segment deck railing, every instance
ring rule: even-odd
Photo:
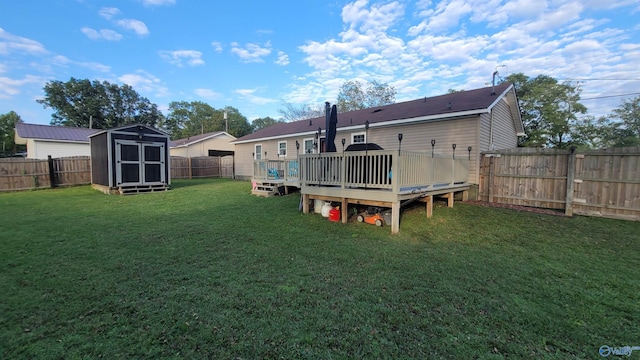
[[[300,185],[305,186],[339,186],[343,188],[389,189],[397,193],[424,188],[435,188],[467,183],[469,172],[469,160],[465,158],[455,158],[450,155],[433,155],[425,153],[409,152],[400,152],[396,150],[388,151],[367,151],[336,153],[307,154],[299,156],[300,170]]]
[[[275,180],[294,181],[298,181],[299,177],[299,171],[298,160],[274,160],[263,159],[259,160],[254,160],[254,165],[253,178],[257,180]]]

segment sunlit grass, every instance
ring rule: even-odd
[[[357,223],[332,223],[317,215],[305,215],[298,212],[299,195],[263,199],[249,195],[250,183],[216,180],[175,181],[172,191],[131,196],[107,196],[87,186],[0,195],[0,281],[0,358],[308,358],[568,358],[596,358],[599,346],[639,345],[640,321],[640,256],[637,223],[585,217],[569,218],[458,204],[453,209],[437,205],[432,219],[426,219],[422,206],[411,207],[403,212],[400,234],[391,235],[388,229]]]

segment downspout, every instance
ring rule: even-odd
[[[490,111],[490,132],[489,151],[493,151],[495,148],[494,144],[493,129],[494,118],[493,113],[493,107]]]
[[[493,132],[493,106],[490,111],[490,134],[489,151],[493,151],[495,147],[494,145]],[[497,74],[498,76],[498,73],[497,68],[492,75],[492,88],[491,95],[494,96],[495,94],[495,79]]]

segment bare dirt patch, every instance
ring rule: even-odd
[[[521,212],[526,212],[559,216],[565,216],[564,211],[555,209],[550,209],[531,207],[511,204],[493,203],[488,202],[484,201],[475,201],[471,200],[464,202],[484,207],[503,208]]]

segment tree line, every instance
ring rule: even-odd
[[[137,93],[131,86],[114,84],[104,81],[71,78],[68,82],[50,81],[44,87],[45,96],[36,102],[53,110],[51,125],[105,129],[136,123],[146,124],[168,132],[173,140],[215,131],[226,131],[234,136],[239,137],[278,123],[324,116],[324,104],[299,104],[283,103],[279,110],[280,118],[276,119],[269,117],[259,118],[250,123],[240,110],[230,106],[217,109],[202,101],[175,101],[170,103],[167,114],[162,114],[157,105]],[[574,146],[583,149],[628,146],[640,146],[640,96],[622,100],[620,105],[609,114],[597,118],[588,114],[588,108],[581,103],[581,90],[579,86],[544,75],[531,78],[522,73],[510,74],[504,81],[512,82],[516,89],[526,136],[519,138],[519,146],[532,147],[567,148]],[[339,111],[343,112],[395,103],[396,90],[393,86],[375,81],[363,84],[358,81],[346,81],[340,88],[337,103]],[[0,155],[14,153],[21,149],[14,144],[14,124],[22,121],[19,115],[12,111],[0,116]],[[461,91],[450,88],[449,92]]]

